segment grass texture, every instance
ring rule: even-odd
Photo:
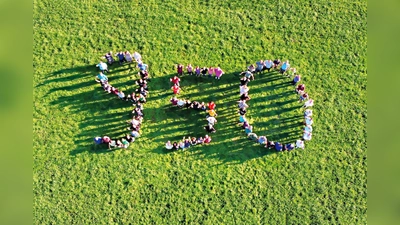
[[[366,224],[366,122],[367,118],[366,95],[367,72],[366,67],[366,1],[325,1],[243,1],[153,0],[143,1],[35,0],[33,6],[33,68],[34,105],[33,122],[33,197],[34,224]],[[313,140],[306,143],[305,150],[277,153],[247,141],[243,131],[237,127],[238,115],[236,106],[239,95],[239,73],[256,60],[269,59],[288,59],[301,75],[309,96],[315,100]],[[98,70],[95,66],[103,54],[111,50],[115,52],[122,50],[138,51],[150,68],[149,98],[145,106],[145,117],[142,127],[142,136],[126,150],[109,151],[93,148],[93,137],[105,135],[119,137],[126,133],[126,122],[131,115],[132,106],[103,91],[94,80]],[[249,85],[251,98],[247,115],[257,134],[286,143],[300,138],[302,133],[302,109],[289,79],[275,72],[259,74]],[[212,143],[206,146],[194,146],[187,151],[166,152],[163,145],[167,140],[176,141],[185,136],[204,136],[205,114],[195,111],[170,107],[169,100],[172,96],[169,80],[175,73],[174,66],[178,63],[206,66],[220,66],[226,73],[220,80],[185,76],[181,78],[182,93],[180,97],[206,102],[212,100],[217,103],[218,121]],[[134,90],[138,70],[132,65],[111,66],[109,75],[110,83],[126,92]]]

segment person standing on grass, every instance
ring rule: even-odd
[[[129,51],[126,51],[125,54],[125,60],[130,63],[133,61],[132,56]]]
[[[289,60],[286,60],[282,65],[280,69],[280,73],[283,75],[290,67]]]
[[[279,142],[275,142],[275,149],[279,152],[281,152],[283,149],[283,145]]]
[[[177,67],[177,72],[178,76],[182,76],[183,74],[183,65],[182,64],[178,64]]]
[[[245,93],[240,96],[240,100],[241,100],[244,101],[242,100],[247,101],[251,99],[248,94],[249,93]]]
[[[258,141],[259,144],[263,145],[267,143],[267,138],[264,136],[259,136]]]
[[[306,109],[304,113],[304,117],[311,116],[313,115],[312,110],[313,109]]]
[[[261,73],[263,70],[264,65],[264,61],[263,60],[259,60],[261,61],[256,62],[256,71],[255,72]]]
[[[180,109],[181,108],[185,105],[186,101],[187,100],[182,99],[178,99],[177,105]]]
[[[207,111],[209,115],[206,117],[217,117],[218,115],[215,110],[209,110]]]
[[[196,66],[195,71],[197,77],[199,77],[201,72],[201,70],[199,66]]]
[[[99,68],[102,73],[109,72],[108,69],[108,68],[107,64],[101,61],[100,60],[99,64],[96,65],[96,67],[100,67]]]
[[[297,94],[302,94],[305,90],[305,84],[299,84],[296,88],[295,90]]]
[[[248,133],[247,138],[253,141],[257,141],[258,139],[258,138],[257,134],[253,133]]]
[[[223,70],[219,67],[218,66],[215,70],[215,75],[216,75],[215,79],[220,79],[220,77],[224,74]]]
[[[297,140],[296,143],[296,148],[300,148],[304,149],[305,148],[304,141],[301,140]]]
[[[273,62],[273,68],[276,69],[280,66],[281,62],[280,59],[275,59]]]
[[[238,105],[239,109],[245,109],[249,107],[246,103],[246,100],[239,100],[239,101]]]
[[[310,107],[314,105],[314,100],[312,99],[310,99],[304,103],[303,107],[305,108]]]
[[[191,64],[188,64],[188,66],[186,68],[189,75],[193,75],[193,68]]]
[[[304,131],[307,132],[311,133],[313,129],[311,125],[307,125],[304,127]]]
[[[96,82],[100,82],[102,85],[108,82],[108,77],[104,74],[101,72],[100,72],[95,79]]]
[[[217,124],[217,121],[215,117],[211,117],[211,116],[207,118],[207,120],[209,124],[210,125],[214,126],[215,124],[216,122]]]
[[[246,109],[242,108],[240,108],[238,112],[240,116],[241,115],[245,115],[246,113]]]
[[[126,134],[125,138],[128,142],[133,143],[135,140],[136,139],[128,134]]]
[[[172,149],[174,150],[178,150],[179,148],[179,144],[176,142],[175,142],[171,145],[173,146]]]
[[[296,146],[292,143],[288,143],[290,144],[286,144],[285,147],[287,151],[290,151],[294,149],[295,147]]]
[[[247,85],[249,83],[249,79],[245,76],[241,78],[240,81],[240,86]]]
[[[255,73],[256,69],[254,65],[255,64],[252,64],[247,68],[249,72],[250,71],[253,75]]]
[[[138,61],[138,63],[141,62],[142,59],[140,54],[138,52],[134,52],[134,54],[133,55],[137,63]]]
[[[305,92],[301,95],[300,96],[299,102],[301,102],[308,99],[309,98],[308,93]]]
[[[110,51],[110,52],[105,54],[103,58],[105,58],[106,59],[108,64],[111,65],[113,64],[115,60],[114,59],[112,55],[112,51]]]
[[[307,132],[305,131],[303,135],[303,140],[308,141],[310,141],[312,138],[312,133],[311,132]]]
[[[126,60],[123,52],[121,51],[119,52],[114,56],[117,56],[119,60],[119,64],[122,65],[124,61],[125,63],[126,61]]]
[[[174,83],[172,84],[175,85],[180,86],[179,81],[180,83],[180,78],[179,78],[176,76],[172,77],[174,78],[170,78],[170,82]]]
[[[249,79],[254,80],[255,79],[253,73],[252,73],[248,70],[246,71],[244,71],[239,74],[242,75],[244,74],[245,76],[248,80],[249,81],[251,80]]]
[[[250,125],[246,127],[245,130],[246,135],[249,135],[247,134],[252,133],[253,129],[253,126]]]
[[[268,59],[270,60],[266,60],[265,59],[264,64],[263,70],[268,70],[269,73],[272,67],[273,69],[273,65],[274,65],[272,60]]]
[[[178,102],[178,98],[177,100],[176,96],[175,96],[171,98],[170,101],[171,102],[173,106],[177,106]]]
[[[206,76],[208,72],[208,68],[207,67],[203,67],[201,70],[201,73],[204,78]]]
[[[208,69],[209,78],[213,78],[212,77],[214,73],[214,69],[211,65]]]
[[[203,143],[207,144],[211,142],[211,140],[212,140],[210,136],[206,135],[205,136],[203,140]]]
[[[177,85],[173,85],[171,89],[172,89],[174,94],[176,95],[180,93],[181,88]]]
[[[148,65],[143,63],[139,63],[138,66],[138,67],[140,70],[141,71],[147,71],[148,69]]]
[[[121,89],[118,93],[118,97],[123,100],[127,100],[125,98],[125,95]]]
[[[214,110],[216,108],[216,104],[212,101],[210,101],[207,105],[208,109],[210,110]]]
[[[292,83],[294,85],[295,85],[301,80],[301,76],[300,75],[296,75],[293,80]]]
[[[244,86],[240,86],[240,95],[242,95],[246,93],[248,93],[249,89],[247,86],[248,85],[242,85]]]

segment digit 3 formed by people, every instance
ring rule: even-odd
[[[107,146],[109,150],[121,148],[127,149],[131,143],[141,136],[141,126],[144,116],[144,105],[147,101],[148,93],[149,93],[147,83],[150,79],[148,69],[148,65],[142,62],[142,57],[138,52],[134,52],[133,57],[129,51],[121,51],[114,55],[111,51],[104,55],[104,58],[108,61],[105,63],[100,61],[96,66],[100,70],[98,75],[96,76],[95,81],[99,83],[105,92],[116,96],[116,99],[127,102],[133,105],[132,118],[128,121],[127,134],[121,137],[98,136],[94,138],[95,145],[102,145]],[[138,87],[127,94],[126,94],[121,90],[111,85],[106,74],[108,71],[109,73],[108,66],[113,65],[115,62],[114,56],[118,57],[119,65],[130,64],[136,64],[139,71],[138,74],[140,78],[135,83]]]

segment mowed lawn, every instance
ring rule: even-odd
[[[366,224],[366,170],[366,126],[367,40],[366,1],[287,0],[274,2],[246,1],[194,1],[172,0],[125,1],[67,0],[58,1],[34,0],[33,81],[34,95],[33,130],[33,199],[34,224]],[[309,95],[315,100],[313,140],[306,143],[305,150],[277,153],[246,140],[244,133],[238,126],[237,101],[239,97],[239,73],[258,59],[288,59],[301,75]],[[127,121],[131,116],[132,105],[104,92],[94,79],[98,72],[96,66],[104,52],[140,51],[144,62],[150,66],[149,98],[145,106],[145,119],[141,128],[142,136],[126,150],[109,151],[93,146],[93,137],[103,135],[118,138],[127,133]],[[301,138],[303,111],[289,79],[275,72],[259,74],[249,85],[251,99],[247,116],[256,134],[285,143]],[[220,80],[183,76],[181,83],[183,90],[180,97],[206,102],[212,100],[217,103],[218,121],[212,143],[206,146],[195,146],[186,151],[166,152],[163,145],[167,140],[178,141],[184,136],[204,136],[205,112],[174,108],[168,102],[172,96],[169,80],[175,73],[174,66],[178,63],[205,66],[220,66],[226,73]],[[134,64],[120,66],[114,63],[108,74],[110,83],[126,92],[134,91],[138,70]]]

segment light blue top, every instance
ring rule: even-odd
[[[148,65],[146,64],[139,64],[138,66],[140,70],[147,70]]]
[[[100,70],[106,70],[107,68],[107,64],[103,62],[100,63],[96,65],[96,66],[100,68]]]
[[[107,81],[108,79],[106,75],[102,74],[98,74],[98,76],[97,76],[100,80],[101,81]]]
[[[281,68],[281,69],[285,70],[289,68],[290,66],[290,64],[285,62],[285,64],[284,62]]]

